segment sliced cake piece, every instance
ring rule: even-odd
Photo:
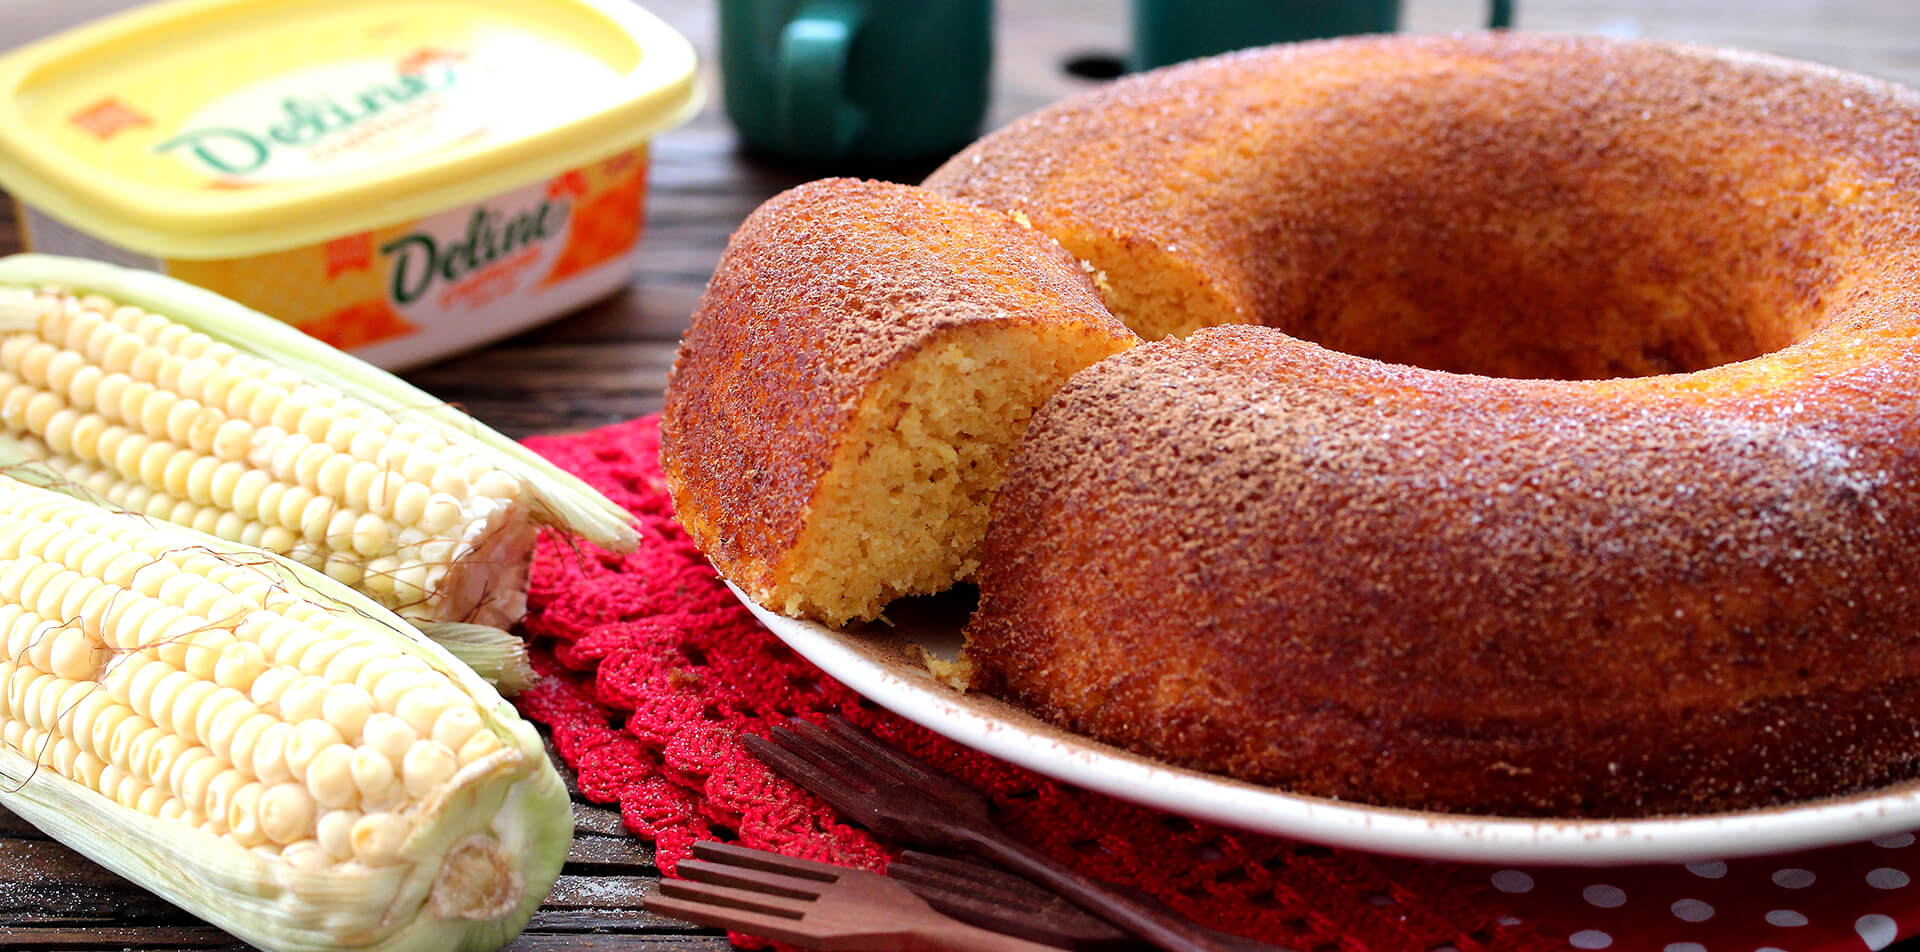
[[[722,574],[774,611],[836,623],[876,617],[897,596],[941,591],[970,574],[1007,455],[1035,409],[1076,371],[1139,342],[1102,304],[1083,266],[1052,240],[1009,216],[901,185],[831,178],[801,186],[763,204],[735,233],[682,343],[666,396],[661,456],[681,521]]]

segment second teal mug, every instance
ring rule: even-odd
[[[953,152],[976,136],[986,110],[991,52],[992,0],[720,0],[720,62],[727,115],[748,147],[790,159],[818,164],[837,160],[882,162],[928,158]]]
[[[1197,57],[1211,55],[1245,47],[1356,34],[1393,32],[1399,28],[1400,0],[1133,0],[1131,8],[1133,47],[1130,65],[1134,69],[1149,69]],[[1487,27],[1504,28],[1511,25],[1513,0],[1491,0]]]

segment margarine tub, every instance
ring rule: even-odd
[[[614,291],[630,280],[643,219],[648,139],[698,109],[694,53],[684,37],[625,0],[186,0],[146,7],[38,42],[0,58],[0,186],[14,197],[28,248],[160,270],[238,300],[382,366],[402,368],[502,336]]]

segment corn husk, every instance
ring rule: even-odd
[[[139,813],[0,746],[0,803],[57,840],[196,916],[270,952],[351,949],[431,952],[496,949],[517,935],[550,889],[564,861],[573,830],[569,797],[538,735],[493,688],[442,648],[373,600],[301,564],[174,525],[146,520],[150,531],[176,537],[181,547],[207,551],[253,566],[338,615],[357,619],[394,651],[412,655],[442,673],[480,706],[484,726],[503,746],[467,766],[422,804],[399,864],[371,868],[350,862],[319,870],[303,870],[196,829]]]

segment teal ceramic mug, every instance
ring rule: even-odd
[[[1129,65],[1135,69],[1147,69],[1245,47],[1355,34],[1392,32],[1398,29],[1401,0],[1133,0],[1131,6],[1133,47]],[[1495,29],[1511,26],[1512,0],[1491,0],[1487,26]]]
[[[929,158],[953,152],[976,137],[987,106],[991,50],[992,0],[720,0],[720,60],[726,112],[746,146],[785,158],[814,163],[848,160],[883,162]]]

